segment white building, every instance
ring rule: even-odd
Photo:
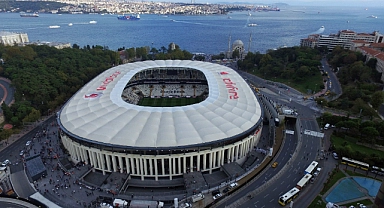
[[[25,33],[16,33],[10,32],[0,31],[0,44],[9,45],[22,44],[27,43],[29,42],[28,35]]]
[[[329,51],[332,51],[335,47],[339,46],[347,49],[351,49],[354,45],[353,41],[364,41],[368,43],[380,43],[384,42],[383,39],[383,35],[376,31],[370,34],[368,33],[357,33],[353,31],[349,30],[342,30],[337,33],[339,34],[321,35],[317,34],[309,35],[308,38],[301,39],[300,44],[302,47],[309,47],[313,48],[318,47],[327,47]]]

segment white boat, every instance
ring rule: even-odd
[[[69,23],[68,26],[72,26],[73,24],[74,23]]]
[[[322,26],[321,27],[320,29],[324,29],[326,27]]]
[[[249,22],[248,27],[256,27],[258,25],[255,23],[250,23]]]
[[[371,15],[366,18],[377,18],[377,16]]]
[[[48,27],[51,29],[56,29],[61,27],[58,25],[53,25]]]
[[[96,24],[98,22],[93,20],[88,23],[90,24]]]

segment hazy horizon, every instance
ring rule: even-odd
[[[243,3],[256,4],[262,4],[266,5],[270,4],[283,3],[293,6],[333,6],[354,7],[361,7],[365,8],[374,7],[384,7],[383,0],[337,0],[339,1],[331,0],[321,0],[317,1],[313,0],[293,0],[289,1],[269,0],[256,1],[254,0],[193,0],[197,3],[204,3],[202,4],[209,3],[213,4],[216,3],[234,3],[239,4]],[[173,2],[187,3],[191,3],[191,0],[166,0],[165,2]],[[152,0],[158,2],[164,2],[163,0]]]

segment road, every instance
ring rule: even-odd
[[[333,100],[337,98],[342,94],[342,89],[340,84],[335,73],[334,73],[332,68],[330,68],[326,58],[323,58],[321,61],[323,68],[324,71],[328,73],[327,84],[327,89],[337,95],[338,96],[330,97]]]
[[[14,95],[14,90],[11,86],[11,85],[10,81],[4,78],[0,78],[0,101],[1,103],[4,102],[8,105],[12,102]],[[2,110],[0,107],[0,112],[2,112]]]
[[[316,105],[314,101],[308,100],[304,100],[302,94],[282,84],[267,82],[262,79],[244,72],[238,71],[245,79],[254,83],[258,87],[266,87],[260,92],[276,102],[280,105],[285,105],[298,112],[297,118],[300,125],[299,129],[295,129],[295,120],[291,119],[286,122],[286,129],[295,131],[294,135],[285,134],[285,141],[281,151],[275,159],[280,165],[276,168],[268,168],[258,179],[254,181],[245,188],[239,191],[226,201],[226,206],[232,204],[255,189],[259,189],[255,195],[245,203],[240,206],[245,207],[281,207],[278,203],[278,198],[295,186],[298,181],[304,176],[304,171],[312,161],[318,160],[318,153],[325,148],[324,143],[321,138],[314,136],[303,134],[304,130],[310,130],[316,132],[320,130],[315,117],[318,110],[314,109]],[[328,174],[335,166],[335,161],[327,159],[319,161],[319,166],[323,169],[320,175],[316,179],[314,183],[307,185],[295,201],[295,207],[307,207],[318,194],[322,188]],[[291,157],[296,150],[297,156]],[[268,186],[263,186],[264,183],[268,183]],[[283,166],[287,166],[284,170]],[[292,157],[292,160],[288,160]]]

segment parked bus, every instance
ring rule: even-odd
[[[384,175],[384,168],[381,168],[376,166],[372,166],[371,171],[371,172],[376,174],[379,175]]]
[[[368,170],[369,168],[369,164],[359,161],[345,157],[342,157],[342,159],[341,163],[344,164],[345,164],[352,167],[359,168],[363,170]]]
[[[297,189],[301,190],[309,183],[311,178],[312,178],[312,175],[311,174],[307,174],[297,183],[296,188],[299,188]]]
[[[314,161],[307,167],[306,171],[305,169],[305,174],[313,174],[316,169],[318,165],[318,162]]]
[[[299,195],[300,190],[297,188],[295,187],[293,188],[282,196],[279,197],[278,203],[283,206],[284,206],[289,203],[295,198]]]

